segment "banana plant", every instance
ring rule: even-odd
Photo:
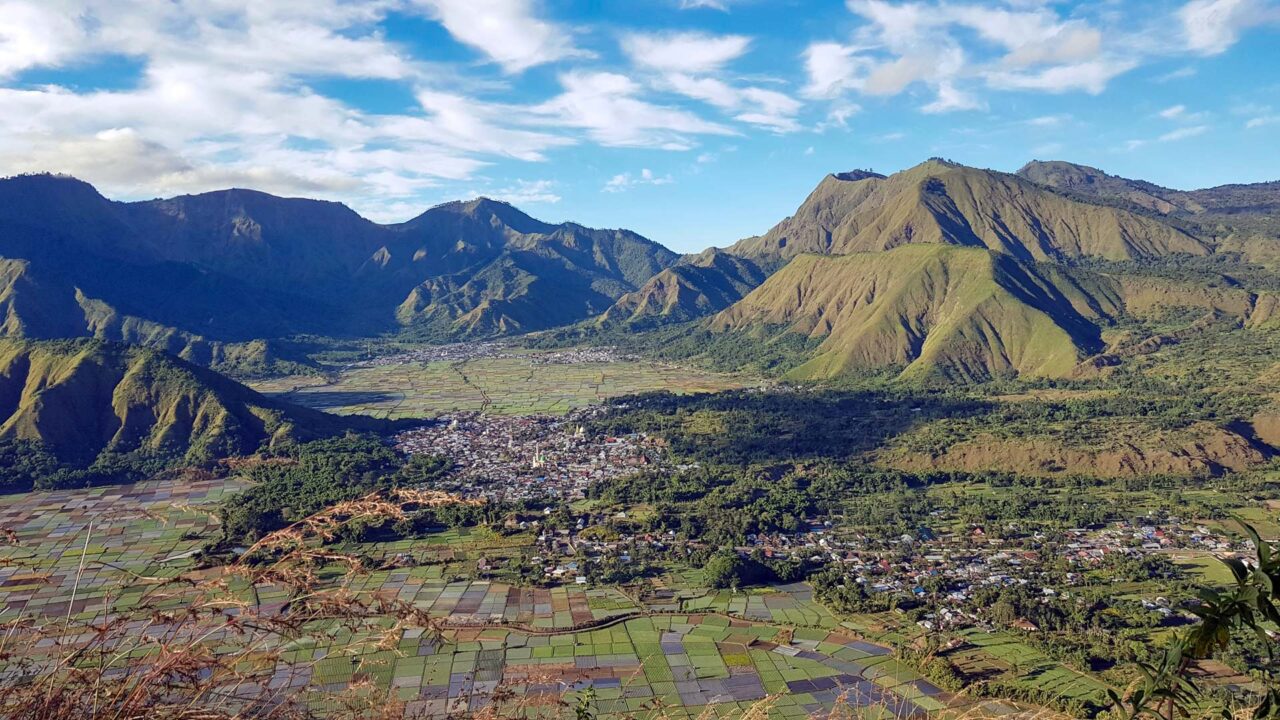
[[[1158,664],[1138,663],[1139,676],[1125,698],[1108,689],[1115,714],[1128,720],[1147,718],[1174,720],[1178,717],[1190,717],[1203,696],[1189,673],[1192,663],[1228,648],[1235,632],[1245,629],[1254,632],[1270,657],[1274,657],[1274,641],[1264,625],[1268,622],[1280,625],[1280,550],[1261,539],[1255,528],[1239,518],[1235,518],[1254,545],[1256,557],[1251,560],[1220,558],[1232,574],[1234,585],[1225,589],[1203,588],[1197,592],[1198,604],[1189,609],[1201,620],[1190,632],[1175,637]],[[1280,685],[1270,682],[1263,699],[1248,715],[1254,720],[1280,720]],[[1231,718],[1231,712],[1224,710],[1223,717]]]

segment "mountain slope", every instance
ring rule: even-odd
[[[601,313],[619,297],[632,290],[677,260],[676,253],[626,230],[596,230],[573,224],[551,225],[534,220],[504,203],[482,199],[465,203],[450,203],[433,209],[396,229],[400,235],[380,256],[380,271],[395,278],[420,279],[425,267],[446,268],[452,272],[417,282],[397,308],[396,317],[402,325],[435,329],[443,335],[469,337],[528,332],[570,323]]]
[[[1234,231],[1280,237],[1280,181],[1250,184],[1231,184],[1189,191],[1169,189],[1149,182],[1114,176],[1096,168],[1062,161],[1032,161],[1018,171],[1018,175],[1046,187],[1081,197],[1130,203],[1163,215],[1190,220],[1217,234],[1224,235]]]
[[[711,247],[703,253],[689,257],[653,276],[640,288],[619,298],[597,321],[603,325],[627,324],[632,326],[687,321],[715,313],[735,303],[765,280],[767,274],[754,262]]]
[[[729,251],[775,265],[803,253],[837,254],[884,251],[904,244],[945,244],[987,248],[1027,260],[1039,261],[1086,257],[1120,260],[1175,254],[1204,255],[1212,251],[1209,244],[1165,223],[1124,210],[1071,200],[1015,175],[975,169],[936,159],[887,177],[870,174],[827,176],[796,213],[763,235],[738,242]]]
[[[99,341],[23,341],[0,338],[0,442],[32,442],[70,469],[105,464],[158,468],[175,463],[204,463],[217,458],[249,454],[276,443],[319,437],[357,428],[373,429],[384,424],[373,420],[340,418],[269,399],[218,374],[155,351]]]
[[[943,245],[910,245],[879,253],[860,253],[834,257],[811,255],[799,256],[741,301],[710,320],[715,331],[762,331],[774,336],[793,334],[822,339],[810,359],[791,372],[792,377],[814,379],[885,367],[900,368],[904,378],[940,375],[956,379],[979,380],[1007,373],[1054,377],[1068,376],[1080,360],[1101,349],[1100,331],[1076,306],[1086,304],[1082,290],[1072,287],[1076,302],[1050,278],[1006,255],[979,248],[962,248]],[[1088,302],[1099,302],[1090,294]]]
[[[278,197],[247,190],[231,190],[138,203],[115,203],[76,179],[52,176],[24,176],[0,180],[0,258],[9,260],[0,281],[15,297],[3,299],[4,334],[39,337],[98,336],[149,344],[177,352],[172,338],[196,337],[224,343],[297,334],[364,335],[422,325],[448,336],[490,335],[539,329],[592,317],[678,259],[678,255],[632,232],[539,222],[507,204],[484,199],[440,205],[400,225],[377,225],[336,203]],[[33,300],[39,291],[55,297],[41,309]]]

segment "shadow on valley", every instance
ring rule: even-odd
[[[281,399],[306,407],[319,410],[328,410],[401,401],[404,396],[400,393],[372,391],[364,392],[359,391],[347,392],[298,390],[292,392],[276,395]]]
[[[939,418],[967,417],[991,412],[991,403],[946,395],[885,391],[833,391],[813,392],[802,389],[760,392],[755,390],[732,391],[706,395],[677,395],[664,391],[625,398],[612,403],[609,414],[594,423],[593,431],[616,435],[639,432],[664,438],[676,456],[691,460],[739,465],[818,459],[845,459],[874,449],[917,426]]]

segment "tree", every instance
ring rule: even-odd
[[[713,588],[736,588],[740,584],[744,567],[744,560],[733,549],[722,549],[711,556],[704,568],[704,573],[707,583]]]
[[[1246,630],[1252,631],[1270,655],[1273,643],[1262,623],[1280,623],[1280,547],[1264,542],[1252,526],[1237,519],[1255,546],[1256,558],[1253,562],[1232,558],[1221,559],[1232,573],[1235,584],[1225,589],[1202,588],[1198,594],[1199,603],[1190,609],[1202,620],[1188,631],[1175,636],[1157,664],[1137,663],[1141,678],[1125,699],[1108,689],[1115,708],[1127,719],[1158,718],[1173,720],[1179,716],[1189,717],[1204,695],[1189,673],[1194,660],[1211,657],[1214,653],[1228,649],[1237,631]],[[1280,684],[1271,669],[1265,670],[1267,693],[1250,715],[1255,720],[1280,718]]]

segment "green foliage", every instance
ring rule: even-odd
[[[1266,648],[1269,656],[1273,650],[1273,642],[1266,626],[1280,625],[1280,548],[1262,540],[1252,525],[1241,521],[1240,525],[1255,547],[1255,557],[1252,561],[1230,558],[1222,559],[1236,582],[1228,588],[1202,588],[1198,594],[1198,601],[1189,608],[1201,621],[1190,629],[1175,636],[1157,663],[1137,663],[1141,682],[1125,697],[1108,690],[1115,709],[1128,719],[1161,718],[1168,720],[1180,715],[1189,716],[1206,695],[1190,673],[1193,660],[1211,657],[1230,648],[1237,632],[1248,631]],[[1265,695],[1251,714],[1256,719],[1280,717],[1280,678],[1265,670],[1267,678]],[[1223,709],[1224,716],[1231,717],[1229,710]]]
[[[443,459],[419,456],[408,459],[377,437],[366,435],[349,435],[289,447],[281,454],[254,465],[246,475],[255,483],[243,492],[230,498],[220,509],[224,537],[231,542],[249,542],[331,505],[363,496],[373,491],[405,485],[427,484],[443,475],[451,465]]]

